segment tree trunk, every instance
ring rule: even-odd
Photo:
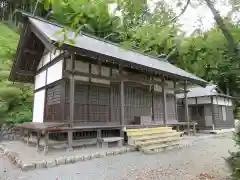
[[[221,30],[227,41],[228,41],[229,47],[230,52],[234,55],[236,55],[235,52],[236,48],[235,43],[233,37],[228,29],[219,13],[214,6],[214,4],[210,1],[212,0],[205,0],[205,1],[207,5],[210,9],[218,26]]]

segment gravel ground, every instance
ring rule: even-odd
[[[144,155],[138,152],[92,160],[91,161],[81,162],[74,164],[61,166],[49,169],[45,169],[26,172],[22,172],[18,169],[9,163],[1,154],[0,157],[1,164],[0,165],[0,179],[3,180],[41,180],[96,180],[225,180],[229,172],[224,159],[223,158],[228,156],[228,150],[234,150],[234,143],[231,139],[231,135],[226,135],[223,137],[214,137],[205,138],[196,142],[192,147],[172,150],[170,151],[153,155]]]

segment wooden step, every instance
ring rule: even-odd
[[[169,129],[165,129],[160,131],[159,130],[155,130],[143,131],[128,133],[127,132],[127,136],[135,137],[138,136],[142,136],[154,134],[162,134],[167,133],[176,132],[176,131]]]
[[[155,140],[151,140],[140,142],[136,142],[136,145],[141,146],[147,146],[155,144],[162,144],[166,143],[167,144],[174,141],[178,141],[181,140],[181,137],[169,137],[167,138]]]
[[[146,154],[150,154],[154,153],[163,152],[163,151],[173,149],[179,146],[179,143],[175,142],[174,143],[168,144],[157,144],[149,146],[143,147],[140,148],[141,151]]]
[[[157,127],[155,128],[146,128],[132,129],[127,129],[126,132],[129,133],[143,131],[148,131],[161,130],[159,131],[166,129],[172,129],[172,127]]]
[[[142,136],[132,137],[132,140],[137,141],[145,141],[149,140],[158,139],[170,137],[176,137],[174,136],[179,137],[180,137],[182,133],[183,132],[176,132],[172,131],[174,132],[164,133],[156,133],[144,136]]]

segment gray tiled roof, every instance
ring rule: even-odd
[[[189,93],[188,91],[187,96],[189,98],[193,97],[197,97],[212,96],[227,96],[227,95],[217,92],[217,86],[212,84],[210,84],[205,87],[198,86],[190,88],[188,88]],[[184,98],[184,94],[182,92],[181,94],[177,94],[177,98]]]
[[[119,46],[91,36],[81,33],[76,38],[74,46],[78,48],[84,49],[91,52],[95,52],[111,57],[119,59],[126,62],[144,66],[154,70],[157,70],[170,75],[176,76],[180,78],[192,81],[199,84],[206,84],[206,81],[173,65],[166,61],[149,56],[129,50],[124,49]],[[56,41],[63,40],[63,35],[55,33],[61,30],[61,26],[50,22],[35,18],[29,17],[30,22],[47,38],[51,41]],[[68,35],[69,39],[70,38],[74,37],[74,32],[69,30]]]

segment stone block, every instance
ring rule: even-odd
[[[113,151],[113,155],[117,155],[120,154],[120,150],[118,149],[117,149]]]
[[[4,149],[5,149],[3,145],[0,145],[0,150],[4,151]]]
[[[127,152],[131,152],[132,151],[132,147],[127,147],[126,150],[127,148]]]
[[[106,156],[106,153],[102,152],[100,153],[99,154],[100,159],[101,158]]]
[[[106,156],[110,156],[114,155],[113,151],[108,151],[107,153],[106,151]]]
[[[92,155],[84,155],[84,160],[88,160],[93,159]]]
[[[36,169],[40,169],[48,167],[47,166],[47,165],[46,161],[40,161],[35,163],[36,165]]]
[[[56,164],[55,160],[50,160],[46,162],[46,167],[49,168],[57,166],[56,165]]]
[[[70,164],[75,162],[75,157],[73,156],[69,156],[67,157],[66,158],[66,164]]]
[[[92,160],[93,159],[96,158],[100,158],[100,153],[98,152],[94,153],[91,155]]]
[[[122,148],[119,150],[119,154],[125,154],[127,152],[126,148]]]
[[[56,165],[62,165],[66,164],[66,157],[62,157],[55,159]]]
[[[4,148],[4,152],[3,150],[4,155],[8,156],[9,150],[6,148]]]
[[[77,155],[75,156],[75,160],[76,162],[80,161],[84,161],[85,159],[86,158],[82,155]]]
[[[22,171],[27,171],[34,170],[36,166],[36,165],[32,163],[28,164],[22,163],[21,166]]]

